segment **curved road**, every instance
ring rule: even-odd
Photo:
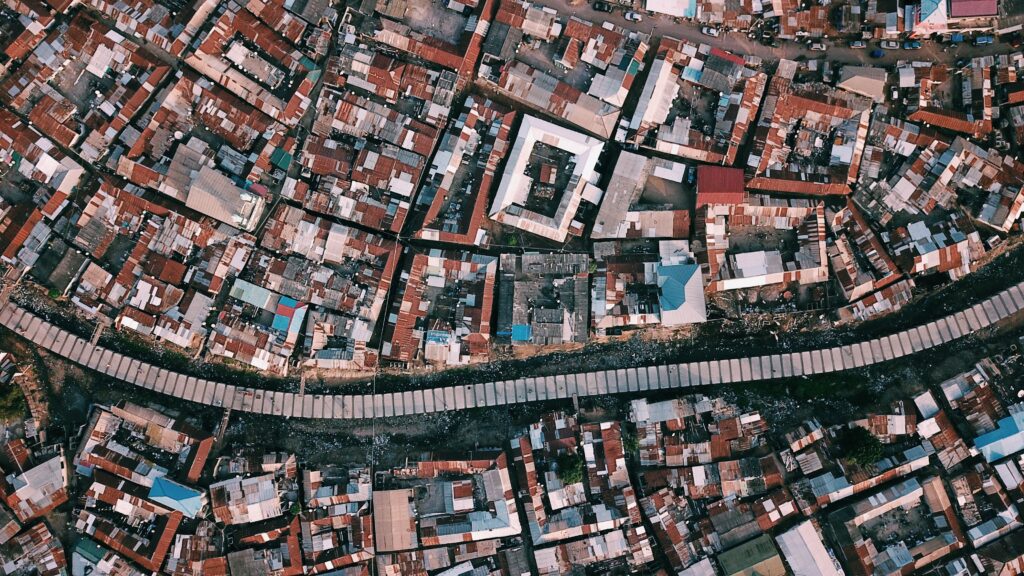
[[[868,341],[832,348],[739,358],[529,378],[383,394],[347,395],[298,394],[239,387],[172,372],[90,343],[9,302],[0,312],[0,324],[55,354],[116,379],[183,400],[266,415],[322,419],[358,419],[422,414],[587,396],[756,381],[835,372],[881,363],[938,346],[985,328],[1024,309],[1024,281],[976,305],[927,324]]]

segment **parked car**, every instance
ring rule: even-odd
[[[917,41],[904,41],[901,47],[905,50],[913,50],[920,49],[922,46],[921,42]]]
[[[630,21],[637,22],[642,22],[642,16],[638,13],[634,11],[629,11],[624,14],[625,19]]]
[[[883,57],[885,54],[884,50],[879,49],[874,49],[869,54],[871,58],[875,58],[875,59]]]
[[[865,49],[867,46],[866,42],[858,40],[856,41],[851,41],[849,45],[850,48],[855,49]]]
[[[900,44],[896,41],[889,40],[885,40],[880,43],[882,49],[900,49]]]
[[[593,3],[593,7],[595,11],[609,13],[613,11],[613,8],[611,4],[598,0]]]
[[[811,43],[810,50],[815,51],[826,51],[827,49],[826,45],[823,43],[819,42]]]
[[[719,37],[722,32],[718,29],[713,27],[705,26],[700,29],[702,34],[707,35],[713,37]]]
[[[974,45],[977,46],[993,44],[995,40],[993,36],[987,35],[983,35],[975,38],[974,41]]]

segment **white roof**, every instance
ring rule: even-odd
[[[639,102],[630,123],[630,128],[637,129],[643,123],[663,124],[667,120],[671,105],[678,91],[678,86],[670,64],[660,57],[653,62],[648,78],[643,88]]]
[[[645,9],[650,12],[654,12],[680,18],[690,16],[692,16],[695,9],[693,6],[693,0],[646,0],[645,5]],[[689,4],[691,8],[689,15],[686,8]]]
[[[86,70],[98,78],[102,78],[105,74],[109,66],[114,54],[105,44],[99,44],[89,61]]]
[[[923,418],[930,418],[937,414],[939,410],[939,408],[934,397],[930,391],[926,391],[915,397],[914,401]]]
[[[236,185],[231,179],[208,165],[204,165],[189,187],[186,205],[190,208],[234,227],[249,231],[253,230],[257,225],[265,203],[259,196],[247,192]]]
[[[599,200],[601,192],[595,185],[599,176],[596,171],[597,162],[605,142],[588,135],[559,126],[527,114],[523,119],[489,212],[490,216],[500,222],[558,241],[564,241],[582,199]],[[573,186],[564,191],[557,211],[553,218],[524,209],[533,182],[525,172],[536,143],[543,143],[574,155]]]
[[[909,66],[902,66],[898,68],[899,82],[899,88],[905,88],[913,87],[918,84],[914,68]]]
[[[811,521],[805,521],[792,529],[776,537],[779,546],[785,558],[789,564],[795,576],[843,576],[844,572],[838,566],[825,547],[820,535]]]
[[[778,251],[773,250],[771,251],[760,251],[735,254],[735,259],[739,274],[738,277],[745,278],[767,275],[767,274],[783,270],[781,255]]]
[[[859,66],[843,66],[841,73],[841,78],[837,86],[845,90],[869,97],[878,102],[885,101],[885,86],[887,78],[887,71],[882,68]]]
[[[685,570],[678,573],[681,576],[717,576],[717,572],[711,562],[710,558],[704,558],[699,562],[691,566]]]

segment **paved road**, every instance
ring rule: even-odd
[[[71,334],[11,303],[0,309],[0,324],[55,354],[120,381],[191,402],[264,415],[318,419],[358,419],[412,415],[590,396],[759,381],[831,373],[886,362],[932,348],[981,330],[1024,310],[1024,281],[976,305],[927,324],[868,341],[831,348],[748,357],[498,381],[469,385],[439,387],[387,394],[329,395],[278,392],[235,386],[168,371],[112,351]]]
[[[611,14],[595,11],[589,3],[573,5],[566,0],[531,0],[531,2],[557,10],[562,17],[574,15],[592,22],[611,22],[626,29],[650,34],[654,37],[670,36],[699,43],[701,42],[742,55],[754,55],[766,60],[793,59],[801,55],[809,59],[826,58],[843,63],[859,64],[888,65],[903,60],[922,60],[951,63],[961,58],[969,58],[982,55],[1006,53],[1012,50],[1008,44],[1000,43],[978,47],[967,44],[943,52],[944,44],[925,41],[921,50],[886,50],[886,54],[880,59],[873,59],[868,55],[872,49],[879,47],[876,41],[869,42],[869,49],[850,49],[846,40],[825,40],[830,48],[825,52],[810,51],[807,46],[779,39],[780,48],[769,47],[748,38],[745,32],[724,33],[718,38],[703,35],[698,24],[686,22],[675,22],[671,17],[645,14],[641,23],[625,20],[623,10],[617,10]]]

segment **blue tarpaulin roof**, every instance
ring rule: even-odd
[[[306,306],[291,298],[286,296],[281,296],[278,302],[272,324],[272,328],[281,332],[287,332],[294,333],[300,330],[306,311]]]
[[[532,340],[532,327],[525,324],[516,324],[512,326],[512,340],[525,342]]]
[[[692,67],[688,66],[683,69],[682,75],[683,79],[694,83],[698,83],[702,75],[702,71]]]
[[[441,344],[448,344],[450,341],[451,335],[449,331],[431,330],[426,333],[426,342]]]
[[[200,513],[204,505],[201,492],[178,483],[165,477],[161,476],[155,479],[149,494],[150,499],[169,508],[180,511],[186,516],[194,518]]]

